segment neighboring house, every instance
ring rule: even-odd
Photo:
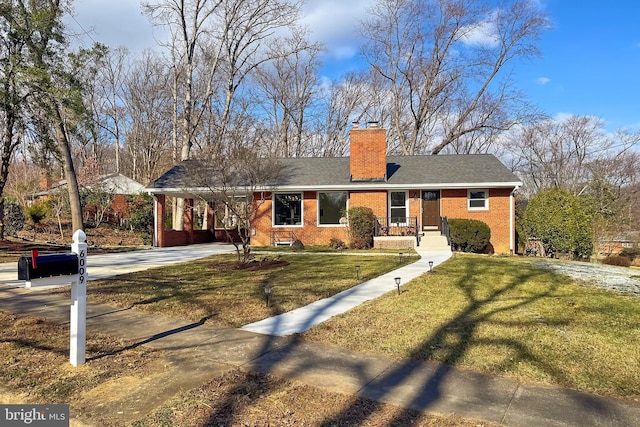
[[[127,196],[139,194],[143,193],[145,186],[138,182],[119,173],[113,173],[96,177],[91,183],[80,186],[81,188],[98,191],[102,191],[114,196],[110,206],[113,213],[113,221],[118,222],[129,217],[129,212]],[[41,182],[41,186],[47,186],[43,190],[33,195],[34,200],[62,191],[67,191],[66,187],[67,183],[66,180],[54,182],[45,179]]]
[[[366,206],[372,209],[377,218],[376,239],[380,240],[389,235],[411,236],[418,243],[423,232],[442,229],[442,217],[476,219],[486,222],[491,229],[491,244],[496,253],[509,253],[514,251],[514,192],[521,184],[519,179],[492,155],[386,156],[386,131],[371,122],[368,128],[354,127],[350,133],[350,157],[332,158],[284,158],[279,161],[283,171],[282,176],[275,185],[255,194],[260,203],[251,227],[251,244],[257,246],[270,245],[299,239],[306,245],[328,244],[333,237],[348,242],[345,211],[356,206]],[[212,239],[225,239],[215,225],[225,222],[215,219],[214,209],[209,209],[208,230],[193,230],[193,209],[185,209],[184,231],[166,230],[163,225],[168,206],[167,197],[187,197],[186,206],[193,206],[194,196],[206,198],[211,196],[189,184],[188,161],[177,165],[147,187],[147,191],[154,196],[156,203],[156,222],[154,242],[157,246],[171,246],[202,242]]]
[[[121,225],[125,221],[130,217],[129,206],[127,196],[140,194],[144,191],[145,186],[138,182],[120,173],[114,173],[98,177],[93,183],[83,186],[90,190],[102,191],[113,196],[111,207],[113,212],[112,221]]]
[[[623,231],[613,237],[600,239],[598,253],[601,255],[605,255],[618,254],[624,250],[630,250],[640,248],[640,231]]]

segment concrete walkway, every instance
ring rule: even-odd
[[[269,318],[243,326],[243,330],[269,335],[284,336],[303,332],[327,320],[336,315],[341,314],[365,302],[379,297],[388,292],[397,290],[394,278],[400,277],[402,285],[429,271],[429,261],[433,261],[433,268],[451,257],[451,251],[433,251],[423,250],[419,247],[415,249],[421,257],[417,262],[410,264],[339,293],[331,297],[320,300],[306,306]]]
[[[134,343],[126,348],[133,348],[142,345],[165,353],[169,361],[159,378],[146,379],[122,399],[96,404],[88,402],[87,410],[120,415],[124,425],[142,417],[178,392],[194,388],[232,369],[272,374],[286,379],[298,381],[333,392],[364,397],[417,410],[458,416],[515,426],[627,426],[640,425],[640,403],[607,398],[555,387],[545,387],[523,384],[516,381],[460,370],[437,364],[360,353],[324,345],[306,342],[297,336],[285,337],[254,333],[237,329],[219,328],[200,323],[191,323],[128,309],[119,309],[106,305],[89,304],[87,308],[87,328],[89,332],[97,332],[124,338]],[[17,314],[42,317],[61,323],[69,322],[69,301],[67,297],[40,289],[26,290],[14,284],[0,285],[0,309]],[[183,248],[149,254],[136,254],[148,268],[160,262],[173,262],[199,256],[208,251],[227,251],[229,247],[203,246]],[[394,276],[402,277],[402,283],[409,281],[412,274],[428,272],[428,257],[419,262],[392,272],[375,287],[395,291]],[[326,303],[316,309],[317,315],[303,320],[303,324],[313,322],[331,310]],[[127,253],[100,260],[108,275],[110,265]],[[362,412],[362,423],[369,421],[370,413]],[[110,272],[125,272],[114,264]],[[350,295],[367,293],[365,288]],[[344,296],[338,303],[346,302],[350,296]],[[97,273],[97,258],[93,265]]]

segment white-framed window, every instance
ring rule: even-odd
[[[302,193],[275,193],[273,197],[273,222],[274,226],[302,226],[303,222],[302,217],[303,196]]]
[[[322,226],[335,225],[341,225],[346,223],[346,216],[348,193],[346,192],[318,192],[318,225]]]
[[[390,224],[406,224],[409,210],[408,205],[409,199],[407,191],[401,191],[397,192],[389,192],[389,210]]]
[[[217,201],[213,203],[214,215],[215,222],[214,227],[216,229],[232,229],[237,227],[240,220],[246,215],[247,209],[247,202],[245,196],[239,196],[232,199],[235,205],[229,207],[229,203],[225,203],[222,201]]]
[[[489,210],[489,191],[485,189],[468,189],[468,210]]]

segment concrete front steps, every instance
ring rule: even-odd
[[[441,235],[439,231],[425,231],[420,241],[420,246],[415,249],[421,252],[446,252],[451,250],[450,247],[447,243],[446,237]]]
[[[417,244],[415,236],[378,236],[374,237],[374,248],[379,249],[414,249],[420,252],[450,252],[450,247],[447,243],[446,237],[441,235],[439,231],[425,231],[421,237],[420,242],[420,246],[415,245]]]

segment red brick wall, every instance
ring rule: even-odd
[[[264,201],[259,201],[252,227],[251,243],[255,246],[267,246],[271,244],[271,231],[291,232],[306,245],[327,245],[332,238],[339,238],[348,244],[348,231],[346,226],[317,226],[317,193],[313,191],[303,193],[303,226],[273,227],[272,222],[272,193],[264,193]],[[496,253],[510,253],[510,197],[511,189],[489,189],[489,211],[469,211],[467,207],[467,189],[458,190],[441,190],[442,217],[476,219],[487,223],[491,230],[491,243]],[[371,208],[376,216],[388,217],[388,191],[350,191],[348,207],[366,206]],[[209,241],[215,236],[209,231],[185,231],[163,230],[160,222],[157,229],[159,246],[174,246]],[[416,217],[421,223],[421,201],[420,190],[409,190],[409,216]],[[159,204],[158,209],[159,218],[163,218],[164,207],[164,196],[158,195]],[[193,220],[186,218],[185,225]],[[223,236],[215,235],[218,239]]]
[[[348,242],[348,235],[346,227],[341,225],[333,226],[318,226],[317,209],[318,206],[316,192],[303,192],[303,222],[304,226],[282,226],[274,227],[272,224],[272,201],[271,194],[265,195],[266,201],[259,207],[255,220],[253,221],[252,228],[256,232],[251,238],[252,245],[257,246],[267,246],[271,244],[271,231],[282,232],[282,233],[293,232],[295,238],[300,240],[306,245],[328,245],[332,237]]]
[[[115,194],[113,198],[112,204],[111,206],[114,212],[118,218],[129,218],[130,213],[129,212],[129,207],[127,201],[127,196],[120,194]]]
[[[318,211],[317,192],[303,192],[303,222],[304,226],[272,227],[272,203],[271,194],[265,195],[266,201],[260,206],[252,227],[255,231],[255,235],[252,235],[252,245],[263,246],[271,244],[271,231],[284,232],[291,232],[306,245],[327,245],[333,237],[348,243],[348,231],[346,226],[339,225],[335,226],[318,226]],[[372,208],[376,216],[387,216],[387,191],[363,191],[361,192],[350,192],[349,196],[348,207],[367,206]]]
[[[373,211],[374,215],[380,217],[388,217],[388,195],[387,191],[352,191],[349,195],[349,202],[348,207],[351,208],[364,206],[365,207],[370,207]]]
[[[422,212],[422,207],[421,190],[411,190],[408,192],[409,198],[409,211],[407,215],[409,217],[417,217],[418,224],[421,224],[422,218],[421,220]]]
[[[386,129],[377,128],[361,129],[354,128],[350,132],[350,172],[353,179],[381,179],[385,177],[386,173]]]
[[[491,228],[491,238],[490,242],[493,246],[495,253],[509,253],[510,249],[510,199],[511,189],[489,189],[489,210],[469,210],[467,206],[468,204],[468,193],[466,189],[455,189],[453,190],[442,190],[441,194],[442,202],[442,208],[441,215],[451,219],[457,218],[464,219],[476,219],[484,222]]]

